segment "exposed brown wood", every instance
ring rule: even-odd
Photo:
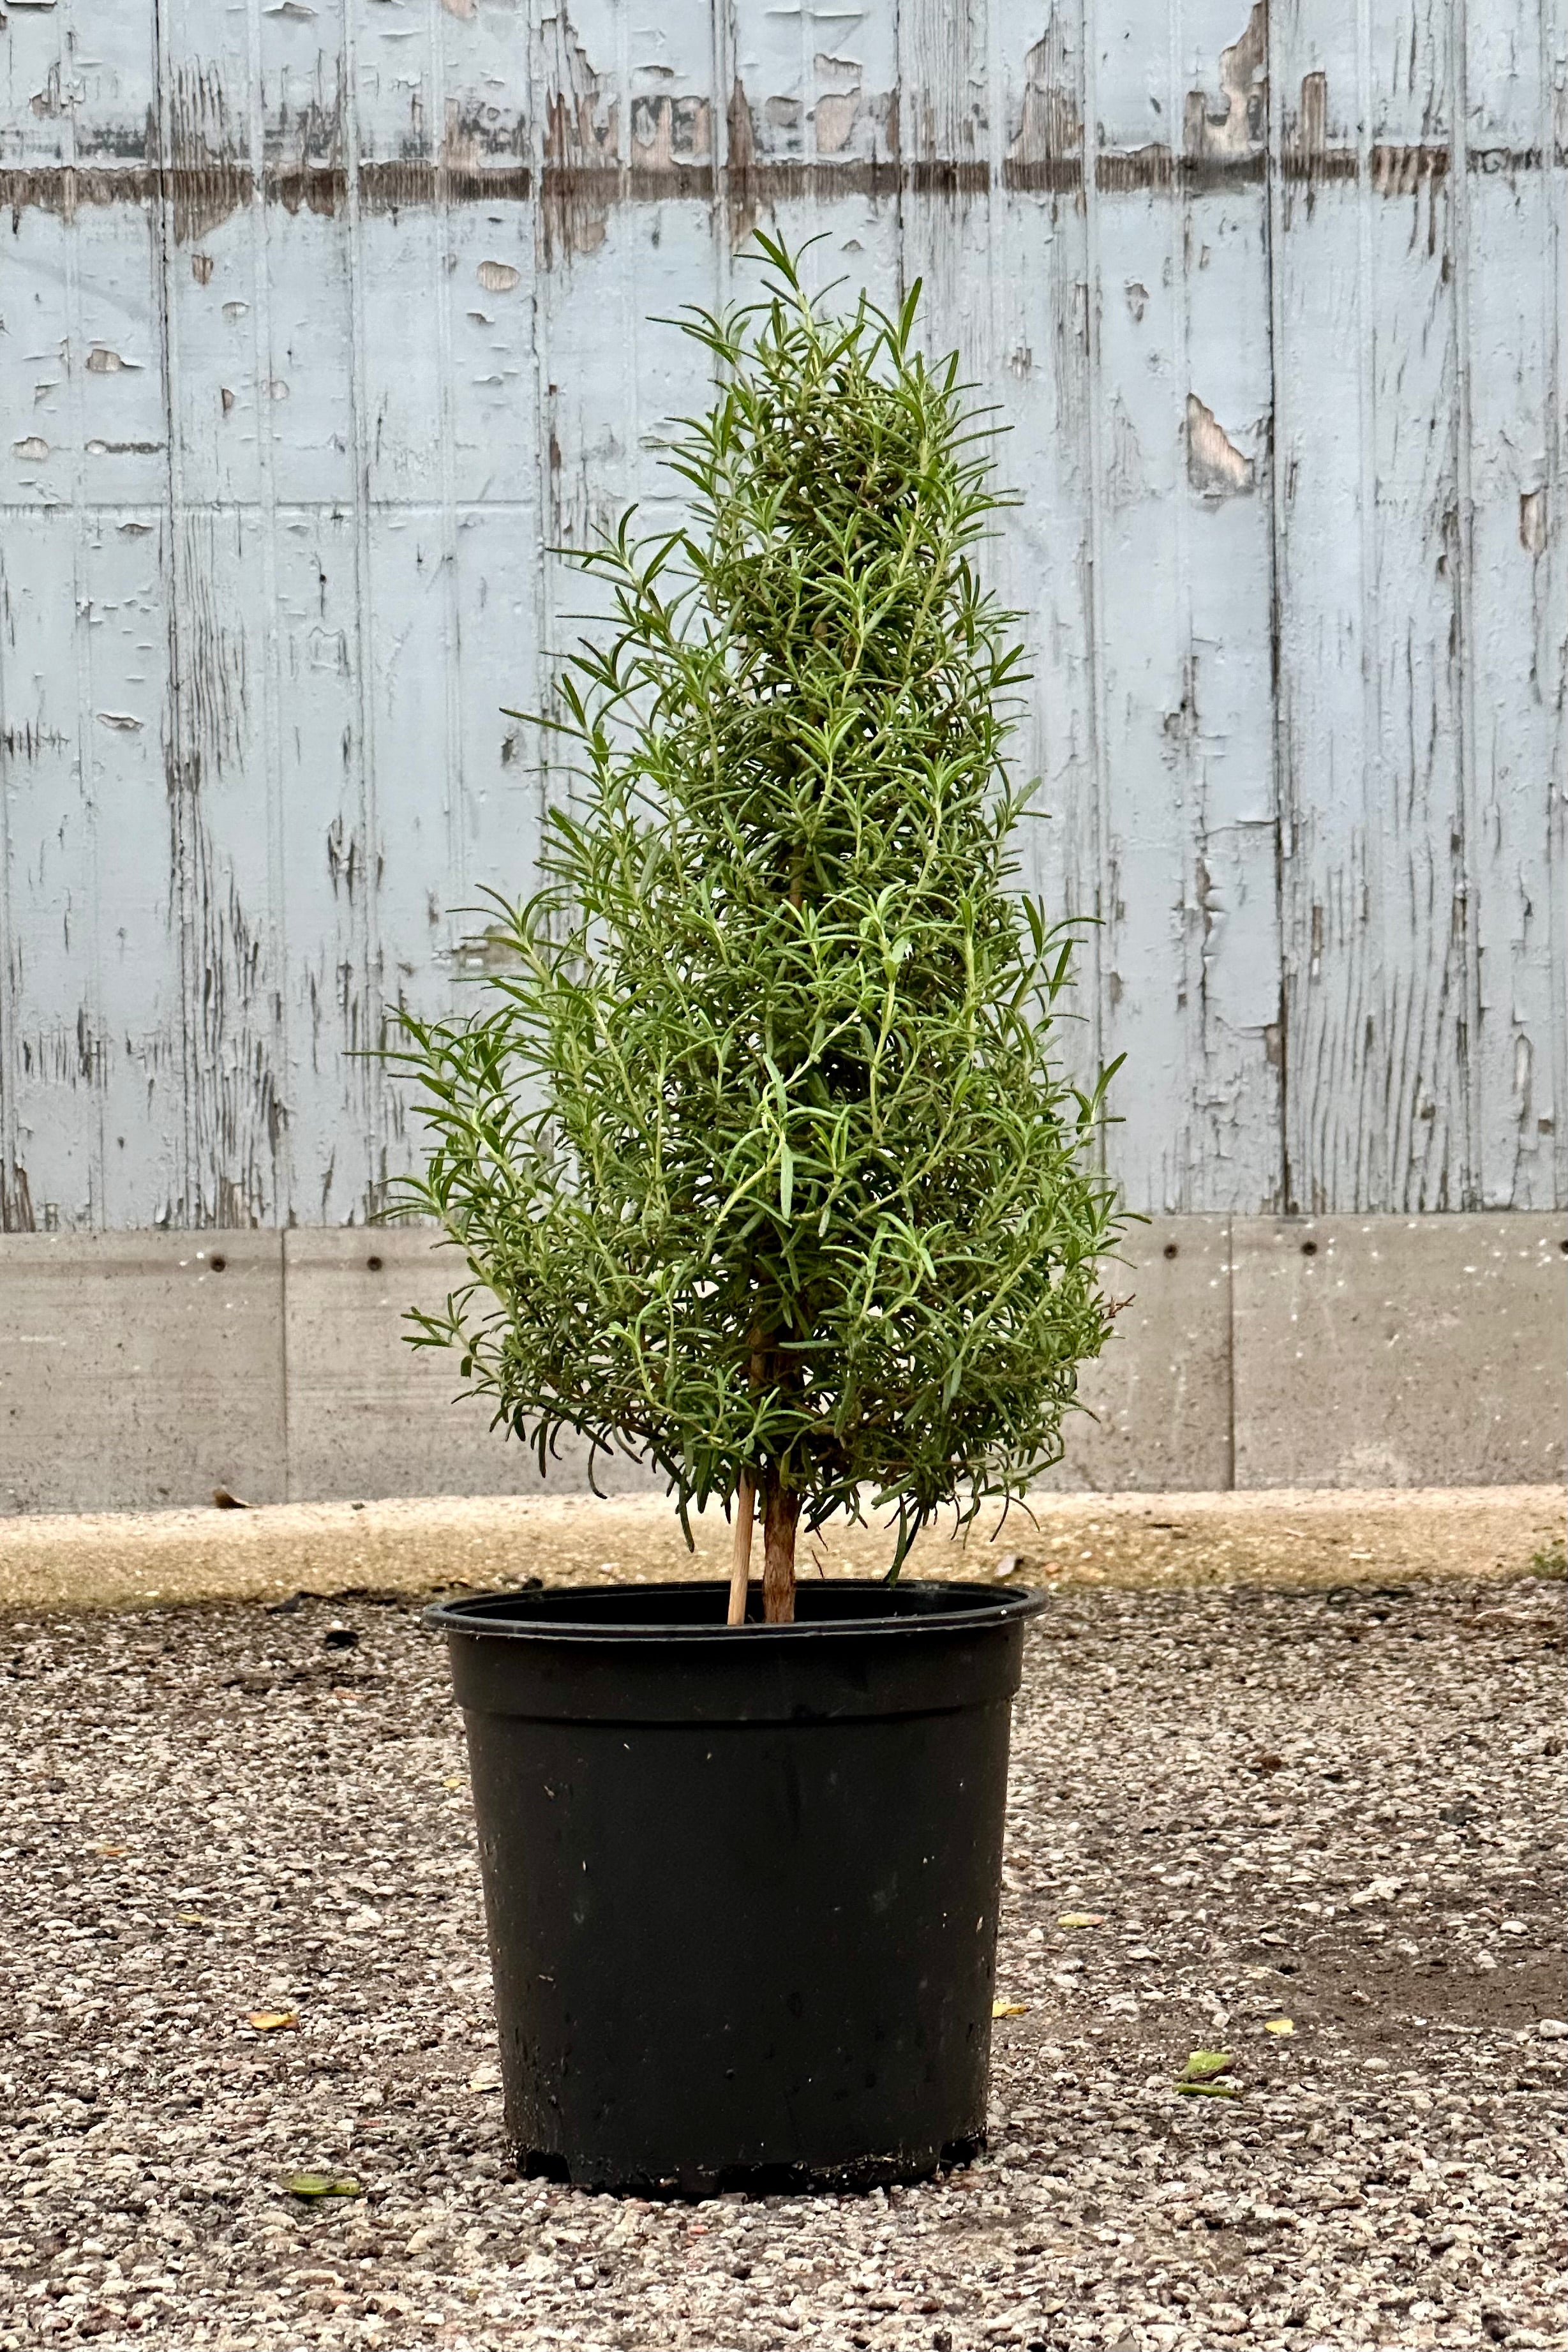
[[[796,1538],[801,1507],[801,1496],[783,1486],[771,1472],[764,1479],[764,1621],[769,1624],[792,1622],[795,1615],[795,1560]]]

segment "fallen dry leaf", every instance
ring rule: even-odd
[[[360,2184],[350,2177],[319,2173],[302,2172],[286,2177],[282,2185],[287,2193],[304,2200],[312,2200],[333,2197],[356,2198],[364,2193]]]
[[[992,2018],[1004,2018],[1028,2014],[1029,2003],[997,1999],[993,2001]]]
[[[246,2022],[258,2032],[298,2029],[299,2021],[298,2011],[258,2011],[247,2013]]]
[[[1293,2035],[1295,2030],[1292,2021],[1288,2017],[1279,2017],[1265,2021],[1264,2031],[1276,2035],[1286,2036]]]
[[[1073,1929],[1097,1927],[1104,1923],[1104,1915],[1071,1913],[1059,1916],[1056,1923],[1059,1928]]]

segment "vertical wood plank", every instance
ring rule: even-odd
[[[901,249],[905,187],[900,54],[901,9],[870,6],[848,11],[832,0],[727,0],[725,58],[726,212],[730,245],[737,253],[758,224],[796,248],[820,238],[808,260],[808,281],[816,288],[837,284],[839,299],[851,303],[862,287],[884,308],[895,305],[909,280]],[[738,296],[757,282],[750,267],[734,283]]]
[[[1568,633],[1563,356],[1565,308],[1563,221],[1568,192],[1557,113],[1568,71],[1568,42],[1561,19],[1554,89],[1550,14],[1530,0],[1456,0],[1463,32],[1454,66],[1463,76],[1456,118],[1455,187],[1464,197],[1456,282],[1460,303],[1461,560],[1465,583],[1458,720],[1471,774],[1467,822],[1467,883],[1478,966],[1478,1022],[1471,1063],[1476,1125],[1474,1185],[1482,1207],[1549,1208],[1568,1188],[1568,1152],[1561,1085],[1568,1003],[1560,919],[1563,877],[1552,866],[1552,800],[1565,789],[1564,690]]]
[[[672,320],[686,303],[712,308],[721,290],[713,214],[719,153],[715,105],[715,26],[709,7],[683,0],[652,23],[636,23],[607,0],[571,12],[543,6],[535,29],[532,65],[539,191],[536,217],[535,329],[543,560],[539,587],[542,704],[561,658],[606,611],[605,593],[561,551],[587,549],[635,502],[639,533],[655,532],[679,512],[656,448],[664,419],[706,404],[706,357]],[[540,805],[569,799],[573,786],[565,746],[545,734],[528,745],[540,779]]]
[[[926,342],[935,352],[958,351],[981,402],[993,399],[997,368],[996,281],[992,262],[994,165],[993,135],[998,93],[993,89],[992,0],[903,0],[897,12],[900,149],[904,183],[901,207],[903,275],[906,286],[919,277],[925,286]]]
[[[486,126],[483,78],[507,55],[520,84],[528,51],[522,25],[509,18],[510,53],[494,50],[495,22],[431,7],[393,44],[367,11],[366,37],[395,68],[379,72],[357,174],[361,203],[361,415],[364,421],[366,597],[371,616],[363,650],[375,758],[368,883],[374,898],[374,953],[367,984],[367,1027],[376,1031],[400,1003],[427,1014],[449,1010],[452,950],[468,894],[461,682],[465,654],[457,581],[458,471],[476,463],[515,481],[536,436],[530,399],[475,410],[465,399],[460,429],[458,380],[473,391],[468,354],[480,333],[517,345],[515,315],[527,308],[531,242],[518,116],[509,106]],[[392,1082],[376,1087],[368,1206],[409,1163],[404,1091]],[[459,182],[486,195],[471,256],[455,236],[453,186]],[[417,360],[408,365],[409,319],[422,320]],[[481,440],[488,423],[496,445],[486,458]]]
[[[1551,969],[1558,983],[1568,970],[1568,425],[1563,406],[1568,398],[1568,0],[1543,0],[1540,30],[1543,92],[1552,132],[1545,151],[1551,299],[1549,404],[1546,446],[1549,477],[1551,584],[1542,604],[1550,618],[1543,637],[1543,662],[1550,663],[1555,638],[1563,686],[1557,697],[1550,765],[1552,781],[1547,844],[1551,916],[1548,935]],[[1568,1204],[1568,992],[1557,984],[1551,1057],[1553,1082],[1554,1208]]]
[[[1103,0],[1095,12],[1092,299],[1100,439],[1092,496],[1099,501],[1098,651],[1103,724],[1102,1019],[1106,1053],[1127,1054],[1138,1117],[1113,1132],[1111,1162],[1134,1206],[1155,1211],[1237,1209],[1281,1192],[1277,1070],[1280,970],[1275,909],[1268,481],[1270,394],[1262,18],[1214,1]]]
[[[1082,0],[1057,0],[1037,18],[1019,20],[1010,10],[993,10],[991,27],[995,358],[987,388],[1002,406],[998,471],[1019,499],[1005,520],[998,569],[1005,593],[1018,614],[1033,675],[1028,710],[1014,746],[1019,769],[1040,781],[1037,812],[1024,825],[1020,880],[1044,895],[1050,919],[1082,919],[1074,1002],[1058,1034],[1058,1058],[1080,1083],[1090,1084],[1103,1059],[1100,968],[1102,742],[1095,656],[1095,416],[1092,383],[1088,201],[1084,184],[1085,10]]]
[[[1188,1206],[1183,1174],[1190,1151],[1192,937],[1197,909],[1188,858],[1187,766],[1194,709],[1190,656],[1182,627],[1186,518],[1178,516],[1185,383],[1181,209],[1173,200],[1173,91],[1178,84],[1175,27],[1162,0],[1103,0],[1092,11],[1089,144],[1092,394],[1098,425],[1091,496],[1097,507],[1096,685],[1103,719],[1100,945],[1103,1040],[1106,1055],[1127,1055],[1140,1116],[1109,1136],[1109,1163],[1134,1208],[1170,1211]]]
[[[276,356],[273,280],[267,253],[267,176],[277,172],[277,107],[267,109],[279,66],[255,4],[217,21],[188,0],[159,0],[159,116],[165,184],[158,210],[168,403],[170,545],[169,722],[166,749],[183,1000],[187,1171],[181,1221],[204,1225],[266,1224],[287,1219],[291,1197],[284,847],[277,754],[275,499],[278,450],[309,479],[334,400],[329,360],[308,383],[303,337],[298,359]],[[277,412],[298,396],[299,406],[287,428]],[[308,349],[317,352],[329,313],[325,312]]]
[[[1371,163],[1359,90],[1355,0],[1336,0],[1311,11],[1277,0],[1270,16],[1270,173],[1273,278],[1276,544],[1286,1034],[1286,1208],[1312,1211],[1373,1200],[1364,1074],[1379,968],[1364,862],[1369,834],[1364,773],[1369,752],[1364,664],[1374,478],[1363,421],[1364,373],[1360,344],[1365,328],[1360,175]]]
[[[1467,873],[1468,801],[1461,756],[1459,427],[1448,0],[1406,0],[1375,28],[1347,4],[1308,12],[1287,0],[1275,12],[1278,458],[1286,484],[1281,520],[1281,728],[1287,806],[1288,1150],[1291,1205],[1303,1209],[1458,1209],[1475,1192],[1471,1070],[1476,963]]]
[[[0,401],[14,427],[0,442],[5,511],[0,550],[0,1230],[29,1230],[51,1216],[68,1224],[87,1221],[102,1185],[99,1107],[94,1085],[99,997],[93,959],[96,912],[96,827],[86,769],[87,689],[77,666],[88,640],[80,624],[80,435],[73,429],[72,326],[67,225],[36,207],[10,225],[0,362]],[[16,43],[0,51],[10,69],[5,155],[23,168],[63,168],[67,125],[34,113],[29,97],[61,70],[59,26],[22,17]]]
[[[0,767],[7,803],[5,971],[9,1003],[0,1040],[5,1177],[0,1187],[5,1223],[149,1223],[170,1216],[180,1188],[180,1010],[167,943],[167,838],[160,771],[164,722],[167,536],[157,515],[166,485],[165,397],[146,133],[152,90],[151,15],[138,9],[89,34],[79,0],[68,0],[46,18],[14,17],[6,32],[8,114],[0,152],[23,198],[8,220],[3,359],[7,415],[17,421],[5,446],[6,632]],[[66,192],[100,184],[106,198],[89,238]]]

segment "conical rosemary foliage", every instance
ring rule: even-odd
[[[1111,1192],[1088,1158],[1101,1098],[1068,1088],[1050,1061],[1051,1010],[1068,981],[1069,940],[1013,887],[1009,840],[1025,800],[1002,763],[1021,656],[974,565],[998,498],[955,361],[928,367],[911,342],[918,289],[894,320],[863,302],[839,322],[809,301],[789,253],[759,238],[773,275],[761,302],[689,324],[716,362],[719,397],[667,446],[694,498],[686,530],[650,541],[631,530],[583,559],[612,592],[613,635],[572,656],[558,688],[582,773],[577,805],[550,815],[542,892],[499,919],[517,968],[485,981],[486,1009],[465,1020],[406,1024],[404,1063],[419,1081],[434,1149],[404,1206],[436,1217],[465,1255],[472,1279],[415,1338],[461,1349],[465,1374],[544,1461],[562,1431],[649,1454],[670,1476],[681,1512],[753,1481],[790,1568],[795,1528],[871,1502],[897,1515],[890,1567],[937,1507],[1016,1495],[1057,1457],[1079,1363],[1100,1350],[1110,1323],[1094,1269],[1116,1234]]]

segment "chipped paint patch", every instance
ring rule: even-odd
[[[1009,140],[1004,165],[1004,181],[1009,187],[1060,192],[1079,189],[1082,181],[1083,127],[1076,72],[1058,12],[1053,8],[1041,38],[1026,55],[1022,105]]]
[[[1188,394],[1186,410],[1188,481],[1191,488],[1206,499],[1228,498],[1250,492],[1255,487],[1255,462],[1241,452],[1219,425],[1213,413],[1195,394]]]
[[[610,210],[620,193],[620,101],[591,63],[563,8],[558,16],[545,19],[541,31],[542,70],[545,91],[543,148],[546,177],[540,204],[544,265],[594,253],[603,245]]]
[[[1268,0],[1257,0],[1239,41],[1219,52],[1219,98],[1213,103],[1202,89],[1187,92],[1184,119],[1184,150],[1188,157],[1223,164],[1261,155],[1267,137],[1268,100]]]

